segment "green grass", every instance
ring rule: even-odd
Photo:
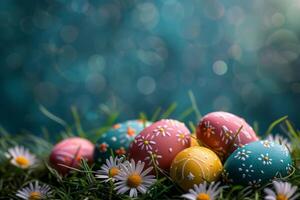
[[[44,127],[42,128],[43,136],[38,137],[31,133],[20,134],[16,135],[9,134],[4,128],[0,126],[0,199],[17,199],[15,195],[16,191],[25,186],[31,181],[38,180],[43,183],[50,185],[54,192],[54,199],[74,200],[79,199],[91,200],[96,199],[104,199],[119,200],[131,199],[126,195],[116,195],[112,183],[103,183],[94,178],[94,174],[101,166],[88,166],[86,162],[82,161],[82,168],[78,170],[73,170],[72,173],[65,177],[61,176],[52,168],[48,164],[48,157],[54,144],[49,142],[49,131]],[[64,138],[77,135],[76,136],[87,138],[93,142],[117,121],[119,114],[105,106],[100,108],[106,117],[106,122],[98,128],[90,130],[84,130],[80,120],[80,116],[76,107],[71,107],[71,112],[75,121],[70,123],[53,114],[44,107],[40,106],[40,111],[50,119],[61,125],[62,129],[60,133],[55,135],[55,142]],[[11,165],[4,156],[4,152],[10,147],[17,145],[17,144],[25,146],[38,156],[42,163],[37,169],[25,171],[17,168]],[[157,181],[151,188],[147,194],[138,196],[138,199],[183,199],[179,197],[185,192],[175,184],[172,181],[169,176],[159,176]],[[191,102],[191,106],[184,111],[178,116],[172,116],[178,104],[172,103],[168,109],[159,108],[153,112],[153,115],[148,117],[144,113],[140,113],[140,118],[155,121],[162,118],[166,118],[171,116],[175,119],[184,120],[189,116],[194,115],[196,123],[201,117],[193,92],[189,92]],[[280,125],[284,127],[292,144],[293,150],[292,156],[297,167],[300,161],[300,131],[295,128],[285,115],[271,124],[265,133],[260,135],[266,136],[271,133],[275,126]],[[266,185],[257,189],[235,185],[230,185],[221,192],[220,200],[245,199],[263,199],[263,189]],[[295,167],[294,173],[285,179],[295,185],[300,186],[300,170]],[[187,122],[192,132],[195,128],[194,122]],[[255,124],[255,130],[259,130],[257,121]]]

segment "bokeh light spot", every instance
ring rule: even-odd
[[[61,34],[61,38],[62,38],[64,42],[68,43],[72,43],[73,42],[77,39],[78,33],[78,29],[74,26],[69,25],[67,26],[63,26],[60,33]]]
[[[133,22],[137,25],[136,26],[140,27],[140,26],[145,28],[146,29],[152,29],[158,24],[159,20],[159,13],[156,7],[153,3],[148,2],[144,3],[141,3],[137,5],[136,11],[133,20],[138,22]]]
[[[213,70],[215,74],[219,75],[223,75],[226,74],[228,68],[226,63],[222,60],[217,60],[219,61],[214,62],[213,66]]]
[[[277,27],[278,27],[282,26],[285,22],[285,17],[280,13],[275,13],[272,17],[272,24]]]
[[[152,77],[148,76],[144,76],[140,78],[139,78],[137,82],[137,87],[140,93],[145,94],[143,95],[148,95],[154,92],[154,91],[156,87],[156,83],[154,79]]]
[[[106,63],[104,57],[100,56],[102,55],[95,54],[91,56],[90,56],[88,60],[88,64],[89,68],[92,72],[99,72],[103,71],[104,67],[105,69]]]
[[[216,97],[216,98],[213,103],[213,108],[216,110],[229,111],[231,108],[232,104],[230,99],[226,96],[220,96]]]

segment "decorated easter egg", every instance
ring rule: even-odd
[[[165,170],[169,170],[172,161],[179,152],[186,148],[190,147],[190,132],[184,124],[176,120],[167,119],[163,119],[154,123],[148,127],[143,130],[135,139],[131,144],[130,148],[129,157],[134,159],[136,161],[140,160],[146,163],[147,166],[157,166],[161,169]]]
[[[191,142],[190,147],[196,146],[200,146],[199,143],[199,141],[197,139],[195,134],[191,134]]]
[[[80,166],[80,160],[82,159],[86,159],[86,161],[90,164],[94,163],[93,162],[93,158],[94,146],[91,142],[86,139],[81,138],[77,137],[71,137],[73,138],[68,138],[63,140],[54,146],[54,147],[51,152],[49,159],[51,166],[55,168],[59,173],[64,174],[65,174],[70,171],[70,167],[75,168],[79,168]],[[66,166],[61,166],[64,165]],[[64,167],[67,166],[69,167]]]
[[[258,140],[258,138],[255,133],[251,126],[246,123],[244,119],[230,113],[224,112],[213,112],[204,116],[201,120],[197,128],[197,137],[201,142],[202,144],[216,152],[223,159],[229,156],[233,151],[239,147],[241,147],[246,144]],[[240,132],[237,131],[241,128]]]
[[[275,178],[285,177],[291,173],[292,169],[292,160],[289,152],[286,146],[266,140],[258,141],[247,144],[243,147],[239,148],[233,152],[230,156],[226,161],[224,165],[224,179],[230,183],[248,186],[249,185],[256,187],[258,187],[270,181]]]
[[[102,163],[110,156],[115,155],[113,156],[118,156],[127,155],[128,149],[130,144],[134,139],[136,135],[140,133],[143,129],[151,124],[150,122],[146,122],[142,120],[130,120],[125,122],[116,124],[109,130],[107,132],[100,136],[96,143],[94,157],[95,155],[95,161]]]
[[[211,182],[212,181],[216,181],[222,173],[222,164],[219,158],[214,152],[207,148],[198,146],[194,146],[186,149],[177,154],[173,161],[170,169],[170,173],[172,180],[182,187],[186,191],[194,186],[194,184],[199,184],[205,181]]]

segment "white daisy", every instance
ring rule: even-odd
[[[128,161],[124,163],[120,164],[121,172],[114,178],[118,181],[115,184],[115,189],[117,190],[117,194],[123,194],[127,192],[129,189],[129,196],[132,197],[137,197],[138,193],[139,192],[144,193],[143,194],[147,192],[148,189],[156,180],[154,175],[146,175],[154,169],[151,167],[148,168],[143,171],[145,163],[140,161],[139,160],[136,164],[132,158],[131,162]]]
[[[157,126],[157,127],[154,131],[153,129],[153,133],[157,136],[161,135],[165,137],[166,135],[171,136],[170,131],[171,130],[173,130],[166,125],[162,125],[164,126]]]
[[[189,200],[213,200],[217,199],[221,192],[223,188],[224,187],[219,187],[220,183],[220,182],[215,183],[213,182],[209,184],[206,182],[203,183],[198,185],[195,184],[193,189],[189,189],[189,193],[184,194],[182,197]]]
[[[290,152],[292,149],[291,145],[292,146],[288,139],[285,138],[278,134],[277,134],[274,136],[270,134],[266,139],[273,142],[286,146],[289,150]]]
[[[9,159],[10,159],[10,163],[20,168],[25,169],[32,167],[37,164],[37,159],[35,155],[30,153],[28,149],[27,149],[22,146],[16,146],[12,148],[9,148],[8,150],[6,154],[5,152],[5,156]]]
[[[29,185],[29,186],[23,188],[17,191],[16,196],[20,197],[21,199],[30,200],[36,200],[47,199],[51,196],[52,192],[50,186],[43,184],[40,185],[38,181],[33,182],[35,183],[31,182]]]
[[[96,175],[95,176],[95,177],[100,179],[104,179],[104,182],[107,182],[111,180],[111,181],[115,181],[115,179],[114,177],[119,174],[120,170],[120,164],[122,161],[123,160],[117,157],[113,158],[111,155],[109,159],[106,159],[106,164],[104,164],[102,165],[100,170],[98,170]]]
[[[266,193],[265,200],[294,200],[299,198],[300,194],[295,192],[297,191],[297,186],[292,186],[292,184],[287,182],[275,181],[273,181],[273,185],[275,189],[275,191],[272,190],[268,188],[265,188],[264,191]]]
[[[151,136],[151,138],[149,134],[145,136],[139,135],[138,135],[136,140],[138,143],[138,145],[141,149],[142,150],[146,149],[148,152],[148,150],[152,150],[152,145],[155,145],[156,143],[157,142],[153,141],[154,135]]]
[[[259,158],[257,159],[263,162],[263,165],[271,165],[272,163],[272,159],[270,158],[268,153],[264,154],[266,155],[262,154],[261,154]]]

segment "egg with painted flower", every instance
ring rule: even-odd
[[[204,145],[212,150],[217,153],[220,158],[225,159],[236,149],[248,143],[253,142],[258,140],[256,134],[250,125],[243,119],[233,114],[226,112],[222,112],[213,112],[206,115],[202,118],[197,128],[197,137],[201,142]]]
[[[137,161],[141,160],[148,166],[158,167],[163,170],[169,170],[172,161],[179,152],[189,147],[190,147],[190,132],[187,127],[183,123],[176,120],[168,119],[163,119],[156,122],[151,125],[143,130],[140,134],[136,136],[135,140],[131,143],[130,148],[129,157]]]
[[[121,123],[114,124],[113,127],[103,134],[100,137],[97,141],[95,146],[95,150],[94,157],[96,162],[102,163],[108,158],[112,155],[117,156],[127,155],[128,149],[130,144],[134,139],[136,135],[140,133],[143,129],[151,124],[150,122],[141,120],[131,120]]]
[[[233,152],[230,156],[226,161],[224,165],[224,172],[223,174],[224,180],[230,183],[248,186],[260,187],[264,184],[269,182],[276,178],[280,178],[288,176],[292,171],[292,161],[291,156],[288,149],[284,146],[267,140],[258,141],[247,144],[243,147],[239,148]]]
[[[198,146],[194,146],[186,149],[177,154],[175,158],[172,163],[170,170],[170,174],[173,181],[177,183],[180,186],[186,191],[194,186],[194,184],[199,184],[205,181],[212,182],[210,181],[215,181],[220,177],[223,167],[220,159],[214,152],[207,148]]]

